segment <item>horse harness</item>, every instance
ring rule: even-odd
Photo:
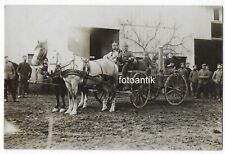
[[[104,73],[102,67],[100,63],[96,61],[96,64],[97,62],[101,70],[101,74],[97,75],[94,76],[89,74],[90,72],[90,64],[88,59],[82,59],[84,65],[83,66],[82,70],[75,69],[74,67],[75,63],[75,59],[74,59],[71,61],[66,65],[61,67],[61,71],[60,72],[63,77],[65,77],[69,75],[76,75],[83,79],[82,85],[86,85],[88,79],[93,80],[98,80],[96,79],[101,77],[103,78],[107,78],[110,76],[105,74]],[[62,68],[66,68],[64,67],[71,65],[69,64],[73,63],[73,65],[72,69],[68,69],[64,71],[62,71]]]

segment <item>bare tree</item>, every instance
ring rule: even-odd
[[[164,50],[169,50],[175,52],[175,48],[180,46],[184,49],[188,51],[186,47],[184,46],[185,40],[188,36],[187,36],[180,38],[178,37],[177,32],[178,28],[175,23],[172,28],[167,28],[171,30],[171,36],[169,36],[168,41],[164,42],[161,42],[161,40],[157,38],[161,29],[165,29],[165,27],[162,27],[160,22],[158,22],[155,26],[151,26],[145,25],[146,26],[140,25],[136,25],[132,22],[128,20],[125,21],[120,21],[121,30],[122,38],[131,41],[140,47],[143,51],[144,52],[149,52],[147,51],[151,46],[151,50],[155,50],[160,46],[162,46]],[[144,29],[145,29],[145,37],[137,30],[139,26],[140,27]],[[151,31],[148,30],[151,29]],[[172,43],[175,42],[177,43]]]

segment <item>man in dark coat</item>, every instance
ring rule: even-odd
[[[128,69],[132,69],[133,63],[135,59],[133,56],[132,52],[128,50],[128,45],[125,43],[123,46],[122,51],[119,53],[118,60],[119,63],[122,63],[122,76],[123,78],[127,76]]]
[[[168,54],[164,62],[165,69],[166,68],[171,68],[171,66],[174,67],[175,62],[175,58],[172,53],[168,53]]]
[[[198,81],[198,76],[197,65],[194,65],[193,68],[194,69],[190,72],[189,77],[190,84],[192,95],[193,96],[196,98],[197,97],[197,93]]]
[[[207,91],[207,86],[209,78],[209,74],[206,68],[206,64],[202,64],[202,68],[203,69],[199,70],[198,75],[198,87],[197,98],[199,98],[201,94],[202,91],[204,95],[206,97],[207,97],[207,93],[206,89]]]
[[[215,88],[212,78],[213,74],[212,70],[211,72],[209,66],[206,66],[206,70],[208,71],[209,78],[208,79],[208,83],[206,87],[206,93],[208,97],[214,98],[215,94]]]
[[[222,99],[223,87],[223,76],[222,65],[220,64],[217,65],[217,69],[213,74],[212,79],[215,84],[216,93],[216,97],[218,100],[219,101],[223,100]]]
[[[190,63],[188,62],[187,62],[185,67],[187,71],[187,78],[188,76],[186,83],[187,81],[188,89],[188,94],[191,95],[191,90],[189,76],[191,71],[192,71],[190,67]]]
[[[16,75],[16,72],[14,67],[12,63],[9,61],[9,57],[7,56],[5,56],[5,61],[4,76],[4,96],[5,102],[8,102],[8,99],[7,92],[11,92],[12,96],[14,102],[18,102],[18,100],[16,98],[16,89],[14,85],[15,85],[14,81],[15,81],[14,79]]]
[[[26,61],[27,61],[27,56],[23,56],[23,62],[18,65],[17,72],[19,76],[19,93],[18,98],[23,97],[25,97],[25,93],[28,93],[29,86],[28,84],[28,80],[29,80],[31,76],[32,70],[30,66]]]

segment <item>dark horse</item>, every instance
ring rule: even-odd
[[[53,112],[64,112],[66,110],[65,107],[65,96],[67,92],[67,88],[66,87],[65,82],[61,76],[60,73],[61,68],[60,65],[56,65],[56,67],[53,73],[51,73],[52,81],[52,82],[54,86],[55,95],[57,100],[56,105],[52,111]],[[61,106],[60,104],[60,97],[61,95],[62,102]]]

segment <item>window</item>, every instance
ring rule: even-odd
[[[214,9],[214,20],[219,20],[219,9],[215,8]]]

